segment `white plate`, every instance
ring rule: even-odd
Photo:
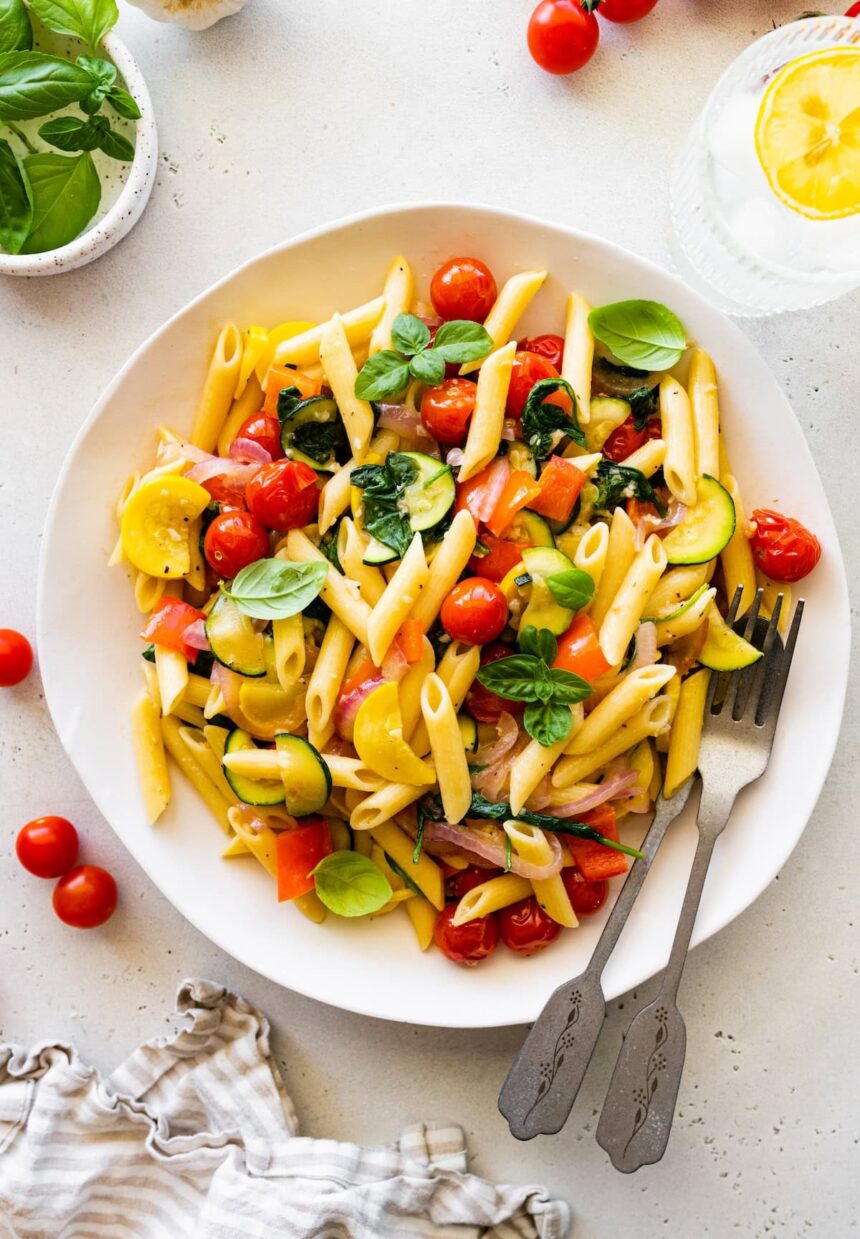
[[[156,828],[145,822],[130,742],[128,709],[140,689],[138,615],[124,569],[105,566],[117,532],[113,512],[116,494],[130,471],[151,461],[157,422],[188,429],[214,337],[222,320],[269,324],[292,318],[320,319],[375,296],[392,255],[402,250],[413,264],[423,294],[436,265],[453,254],[475,253],[488,262],[500,281],[519,268],[547,267],[550,277],[519,332],[560,330],[566,290],[580,288],[593,304],[643,296],[667,303],[714,358],[721,380],[721,408],[732,463],[751,506],[776,506],[802,518],[822,539],[823,560],[804,590],[808,605],[770,767],[762,780],[743,794],[715,853],[693,939],[696,943],[716,932],[751,903],[782,867],[808,820],[827,772],[838,736],[848,667],[849,616],[844,567],[823,488],[790,407],[767,367],[738,328],[671,275],[606,241],[516,214],[479,207],[424,205],[388,208],[317,230],[265,254],[232,274],[172,319],[137,352],[105,393],[75,441],[60,477],[47,522],[40,570],[38,640],[47,698],[60,737],[100,810],[159,888],[198,929],[239,960],[272,979],[318,1000],[377,1017],[443,1026],[488,1027],[534,1020],[554,987],[586,965],[603,921],[594,917],[538,957],[523,959],[503,949],[479,969],[458,969],[436,951],[419,954],[409,924],[398,913],[372,923],[348,923],[331,916],[321,928],[275,901],[272,881],[250,858],[226,862],[219,857],[224,838],[191,789],[176,776],[174,801]],[[670,832],[604,976],[607,996],[617,996],[662,968],[667,958],[696,834],[688,816]]]

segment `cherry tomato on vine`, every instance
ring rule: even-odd
[[[457,909],[458,904],[450,904],[438,915],[434,929],[434,940],[438,948],[453,962],[466,965],[475,965],[488,956],[496,949],[499,939],[499,930],[495,915],[478,918],[460,926],[453,926],[452,921]]]
[[[821,548],[818,538],[797,520],[770,509],[755,509],[750,517],[755,529],[750,541],[754,560],[763,573],[775,581],[786,582],[796,582],[809,574],[820,560]]]
[[[467,693],[466,702],[466,710],[477,721],[483,723],[497,723],[502,713],[506,712],[515,717],[524,711],[524,703],[503,698],[485,687],[475,680]],[[515,654],[516,650],[501,642],[494,642],[482,649],[480,661],[481,666]]]
[[[520,350],[515,353],[506,403],[506,412],[509,417],[519,418],[522,414],[530,392],[537,382],[549,378],[557,378],[559,374],[554,364],[540,354]],[[549,395],[547,403],[557,404],[569,413],[571,409],[571,401],[567,393],[562,390]]]
[[[574,912],[579,917],[590,915],[598,911],[606,901],[608,890],[608,884],[606,880],[586,881],[576,868],[570,867],[562,869],[562,879]]]
[[[16,685],[25,679],[33,666],[33,652],[29,640],[19,632],[11,629],[0,629],[0,687],[10,687]]]
[[[599,15],[617,23],[632,23],[640,20],[649,14],[656,6],[658,0],[601,0],[598,10]]]
[[[477,385],[469,379],[454,377],[445,380],[437,386],[428,388],[423,395],[421,403],[421,418],[426,429],[438,442],[447,445],[456,445],[464,440],[468,423],[474,409]]]
[[[594,14],[585,11],[578,0],[540,0],[529,21],[527,36],[529,50],[536,63],[548,72],[559,75],[572,73],[584,66],[593,56],[599,42],[599,26]]]
[[[316,514],[319,498],[316,472],[303,462],[280,460],[261,467],[251,478],[246,487],[246,500],[251,513],[266,526],[282,532],[308,524]]]
[[[273,460],[282,458],[284,454],[281,441],[280,423],[278,417],[261,411],[250,416],[241,426],[236,437],[251,440],[267,451]]]
[[[16,839],[16,855],[21,864],[29,873],[42,878],[56,878],[62,876],[75,864],[79,843],[77,832],[73,824],[63,817],[48,815],[30,821],[21,828]]]
[[[564,353],[564,338],[554,334],[548,333],[521,340],[518,344],[518,350],[535,353],[544,357],[560,372]]]
[[[443,602],[440,614],[441,623],[451,638],[469,644],[482,645],[495,640],[507,624],[508,606],[506,598],[497,584],[486,578],[478,576],[465,579],[454,586]]]
[[[208,528],[204,540],[204,554],[208,564],[224,578],[233,579],[242,568],[268,556],[270,547],[266,528],[256,516],[246,511],[227,511],[221,513],[213,519]]]
[[[117,902],[117,885],[110,873],[98,866],[84,864],[71,869],[58,881],[53,894],[53,906],[57,915],[64,923],[77,928],[93,928],[106,922],[114,912]]]
[[[502,940],[508,948],[520,954],[531,955],[551,944],[559,936],[562,927],[542,909],[536,898],[530,897],[502,909],[498,914],[500,935]]]
[[[445,320],[457,319],[483,322],[496,299],[497,287],[492,273],[484,263],[473,257],[457,257],[449,260],[438,269],[432,278],[430,293],[434,309]]]

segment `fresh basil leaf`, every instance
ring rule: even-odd
[[[572,388],[567,381],[559,377],[540,380],[531,389],[522,414],[522,435],[537,460],[545,459],[552,451],[554,431],[561,430],[581,447],[586,447],[585,436],[578,423],[576,398]],[[571,401],[572,411],[569,415],[561,406],[548,402],[548,397],[558,391],[565,391]]]
[[[532,702],[536,701],[536,676],[542,661],[533,655],[517,654],[489,663],[478,670],[476,678],[485,687],[500,696],[510,700]]]
[[[445,376],[445,361],[439,350],[433,348],[419,353],[412,358],[409,364],[409,371],[417,379],[430,385],[436,385],[442,382]]]
[[[529,735],[544,747],[548,747],[567,737],[572,727],[572,716],[568,706],[549,701],[545,703],[532,703],[527,706],[523,718],[523,724]]]
[[[594,478],[596,485],[595,509],[602,511],[606,511],[630,498],[636,498],[643,502],[652,502],[661,516],[665,514],[666,509],[648,478],[640,471],[632,467],[619,464],[604,459],[599,462]]]
[[[576,674],[559,668],[551,668],[549,674],[553,689],[552,701],[563,704],[575,704],[592,695],[593,689],[589,682]]]
[[[340,521],[333,526],[320,538],[319,549],[325,557],[341,574],[343,570],[339,557],[338,550],[338,533]]]
[[[11,254],[19,253],[31,229],[33,217],[33,204],[29,180],[22,162],[7,140],[0,138],[0,244]]]
[[[33,225],[21,252],[30,254],[44,252],[60,247],[74,240],[85,228],[97,212],[101,199],[101,184],[91,155],[86,152],[75,158],[47,153],[28,156],[24,161],[33,196]]]
[[[409,383],[409,364],[399,353],[392,350],[382,350],[368,358],[357,375],[355,386],[355,396],[370,401],[403,392]]]
[[[584,570],[575,567],[547,577],[547,585],[553,597],[561,606],[577,611],[589,603],[594,595],[595,590],[593,578]]]
[[[539,660],[535,675],[534,686],[534,699],[541,703],[547,703],[553,698],[554,692],[553,684],[549,673],[549,669],[546,663]]]
[[[56,57],[25,51],[0,54],[0,121],[18,121],[49,114],[84,98],[92,88],[92,77],[78,66]]]
[[[382,908],[392,897],[392,889],[382,870],[369,858],[360,853],[351,851],[336,851],[323,858],[312,871],[317,895],[323,904],[335,914],[344,917],[355,917],[370,914]]]
[[[557,642],[553,633],[546,628],[538,629],[532,625],[527,625],[519,635],[518,642],[521,652],[533,655],[542,660],[547,664],[551,664],[557,656]]]
[[[129,139],[109,127],[102,134],[100,145],[100,149],[111,158],[121,161],[132,162],[135,156],[135,147]]]
[[[320,561],[297,563],[275,558],[258,560],[242,569],[229,586],[223,586],[224,591],[247,616],[263,620],[284,619],[299,613],[319,594],[326,580],[328,565]]]
[[[81,110],[89,115],[94,115],[99,111],[113,86],[117,76],[116,67],[108,61],[102,59],[83,56],[78,56],[76,63],[92,75],[94,84],[93,89],[80,103]]]
[[[494,350],[494,341],[482,324],[466,320],[453,320],[444,323],[438,328],[434,341],[434,350],[438,350],[446,363],[462,363],[482,359]]]
[[[46,27],[57,33],[83,39],[90,47],[95,48],[118,20],[118,11],[116,0],[29,0],[29,5]]]
[[[138,105],[129,92],[123,88],[114,86],[110,90],[107,95],[107,100],[110,105],[118,114],[127,119],[137,120],[141,118],[142,114]]]
[[[20,51],[26,51],[32,48],[33,35],[28,13],[23,0],[0,0],[0,53]]]
[[[407,454],[390,451],[383,465],[364,465],[352,470],[349,482],[363,490],[363,518],[365,529],[376,539],[392,549],[402,559],[412,541],[413,531],[402,501],[405,490],[417,478],[418,468]]]
[[[68,152],[83,151],[92,151],[100,147],[105,133],[109,127],[107,121],[101,117],[93,117],[85,121],[73,116],[61,116],[46,122],[39,129],[39,135],[47,142],[61,150]]]
[[[426,324],[417,316],[405,313],[397,314],[393,322],[391,330],[391,336],[394,347],[407,357],[411,357],[426,348],[430,341],[430,331]]]
[[[687,346],[685,331],[677,316],[663,304],[647,300],[627,300],[606,305],[592,310],[589,316],[589,325],[594,336],[602,342],[619,361],[642,370],[666,370],[677,364]]]

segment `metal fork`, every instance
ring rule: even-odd
[[[746,669],[729,674],[712,673],[705,708],[705,724],[698,762],[703,785],[697,820],[699,837],[670,957],[657,997],[634,1016],[623,1041],[597,1128],[597,1139],[618,1170],[628,1173],[662,1158],[668,1142],[685,1058],[686,1029],[677,1005],[677,994],[713,849],[729,818],[738,792],[763,774],[767,766],[805,603],[798,602],[784,647],[777,631],[783,596],[778,596],[760,647],[764,656]],[[758,646],[758,617],[763,594],[758,590],[746,622],[743,636]],[[736,611],[740,588],[732,605]]]

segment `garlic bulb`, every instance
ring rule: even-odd
[[[152,18],[159,21],[179,23],[192,30],[206,29],[221,19],[236,14],[248,0],[130,0],[134,4],[145,12]]]

